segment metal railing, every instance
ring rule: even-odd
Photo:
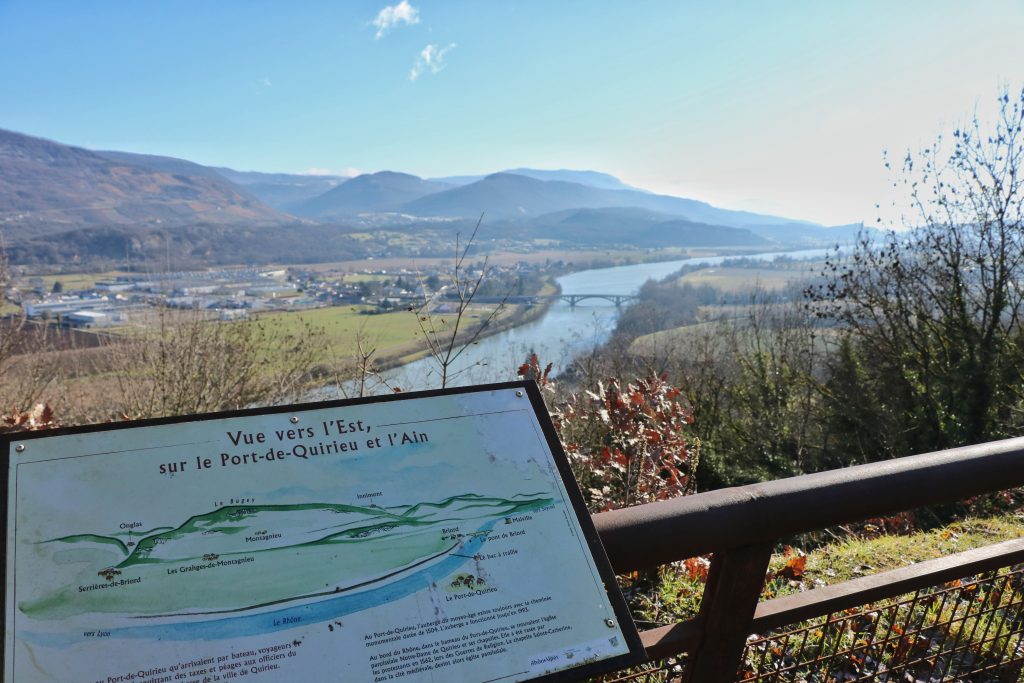
[[[869,681],[930,680],[1019,681],[1024,652],[1021,634],[1024,629],[1024,580],[1016,566],[1024,562],[1024,540],[1016,540],[780,598],[759,602],[773,548],[778,539],[926,506],[952,502],[987,493],[1024,486],[1024,437],[689,496],[595,515],[594,521],[616,572],[625,573],[712,553],[711,567],[697,617],[640,633],[650,659],[657,662],[648,673],[631,676],[631,681],[682,680],[691,682],[860,680]]]

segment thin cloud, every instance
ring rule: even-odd
[[[334,176],[351,178],[362,174],[363,173],[359,168],[347,167],[339,171],[335,171],[331,169],[318,167],[312,167],[300,172],[301,175],[314,176]]]
[[[411,25],[419,23],[419,11],[409,4],[408,0],[402,0],[397,5],[387,6],[380,10],[377,16],[371,23],[378,29],[374,38],[379,39],[396,26],[403,23]]]
[[[456,43],[452,43],[442,49],[434,44],[429,44],[421,51],[409,73],[410,80],[415,81],[419,76],[428,71],[433,74],[437,74],[446,67],[445,57],[450,51],[456,47]]]

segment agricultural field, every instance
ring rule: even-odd
[[[50,291],[56,282],[60,282],[65,292],[93,288],[97,282],[111,280],[120,275],[127,275],[132,274],[125,271],[107,271],[99,273],[80,273],[48,274],[22,278],[27,284],[34,284],[38,280],[45,291]]]
[[[692,347],[699,342],[702,345],[725,349],[729,341],[724,334],[724,329],[717,326],[732,321],[735,325],[741,344],[749,348],[748,337],[752,340],[752,335],[747,335],[743,326],[744,322],[740,317],[727,315],[714,319],[639,336],[631,342],[628,351],[631,355],[643,358],[661,357],[668,353]],[[825,352],[837,339],[837,331],[830,329],[819,329],[815,338],[815,350]]]
[[[638,357],[655,357],[663,355],[665,351],[675,349],[695,340],[699,335],[704,334],[710,338],[715,338],[710,334],[714,329],[717,322],[706,322],[659,331],[638,337],[632,341],[628,349],[629,354]]]
[[[630,353],[642,357],[658,356],[673,349],[684,348],[700,339],[712,341],[721,334],[715,330],[717,325],[730,322],[742,329],[751,313],[751,302],[757,297],[756,311],[762,318],[781,320],[800,313],[791,299],[792,292],[783,292],[788,288],[798,290],[802,284],[821,270],[821,261],[784,261],[760,264],[733,264],[716,265],[684,270],[683,274],[665,281],[662,287],[710,287],[717,291],[714,302],[706,301],[696,307],[692,322],[681,326],[673,326],[638,336],[633,340],[629,349]],[[667,301],[663,293],[658,302],[663,304]]]
[[[406,310],[375,314],[362,313],[374,308],[369,306],[341,306],[294,312],[276,312],[259,315],[259,320],[281,326],[281,332],[288,334],[305,334],[311,329],[323,335],[323,349],[321,361],[332,366],[352,361],[356,353],[356,339],[364,340],[366,349],[375,349],[378,359],[421,355],[424,344],[423,328],[432,325],[440,332],[449,329],[455,323],[455,314],[432,314],[427,320],[425,315]],[[475,305],[470,308],[462,323],[465,329],[487,317],[495,305]],[[499,321],[513,314],[518,307],[508,305],[499,315]]]
[[[581,268],[590,267],[595,262],[607,265],[619,265],[659,260],[671,260],[691,257],[715,255],[715,251],[692,249],[667,248],[656,250],[639,251],[634,250],[580,249],[576,250],[544,249],[528,252],[507,251],[484,254],[472,252],[467,260],[474,264],[481,262],[486,258],[489,265],[510,265],[522,262],[537,264],[560,261],[573,264]],[[397,271],[404,268],[411,270],[452,267],[453,257],[382,257],[366,260],[354,260],[308,265],[307,269],[317,271],[340,270],[346,271],[377,270]]]
[[[769,291],[780,290],[793,282],[805,279],[809,272],[805,270],[787,270],[768,267],[764,268],[751,268],[714,266],[688,273],[676,280],[677,284],[689,284],[695,286],[709,285],[729,294],[741,293],[756,288]]]

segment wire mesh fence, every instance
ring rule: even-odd
[[[1024,672],[1024,564],[964,578],[876,603],[832,613],[764,635],[750,636],[736,680],[750,682],[798,681],[808,683],[835,683],[851,681],[920,682],[972,681],[980,683],[1020,681]]]
[[[863,681],[894,683],[941,683],[945,682],[1006,683],[1024,681],[1024,564],[977,574],[861,606],[834,612],[764,634],[749,636],[736,680],[742,682],[841,683]],[[688,656],[684,653],[630,670],[593,679],[591,683],[670,683],[683,680]]]

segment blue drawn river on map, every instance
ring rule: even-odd
[[[167,624],[157,624],[110,629],[110,638],[139,638],[157,640],[211,640],[259,635],[327,621],[390,603],[428,588],[455,572],[477,554],[497,520],[491,520],[478,529],[479,534],[472,537],[457,549],[458,555],[451,554],[442,560],[382,586],[315,602],[252,615],[232,616],[204,621],[191,621]],[[79,634],[58,634],[26,633],[29,639],[43,645],[64,647],[86,639]]]

